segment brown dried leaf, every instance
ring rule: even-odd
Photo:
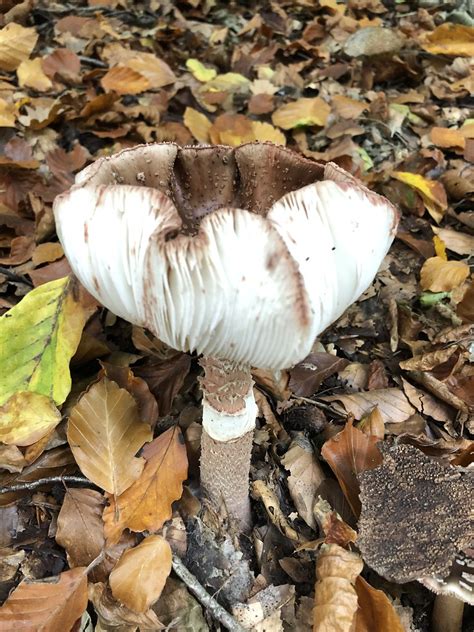
[[[373,391],[350,394],[345,394],[321,397],[320,399],[324,401],[341,403],[344,408],[344,412],[352,413],[356,419],[360,420],[365,415],[369,413],[376,405],[383,418],[384,423],[391,422],[402,422],[409,418],[415,411],[408,401],[402,390],[398,388],[387,388]]]
[[[138,94],[150,88],[150,83],[148,79],[138,72],[127,66],[115,66],[108,71],[101,80],[101,85],[105,91],[114,91],[120,94]]]
[[[357,577],[363,569],[363,561],[357,554],[346,550],[336,544],[322,544],[316,565],[316,574],[315,595],[313,615],[313,632],[329,632],[333,630],[340,632],[351,632],[353,620],[358,607],[357,596],[354,586]]]
[[[165,521],[169,519],[172,513],[171,506],[173,502],[181,497],[183,481],[187,478],[187,469],[188,465],[184,440],[179,427],[172,427],[165,432],[145,447],[142,454],[146,462],[145,467],[139,479],[117,499],[109,497],[110,505],[104,509],[105,534],[109,543],[116,543],[125,528],[138,532],[146,530],[155,531],[161,528]]]
[[[448,292],[460,286],[468,277],[470,273],[469,266],[465,263],[458,261],[447,261],[440,257],[436,256],[426,260],[420,272],[420,284],[423,290],[428,290],[434,292]]]
[[[90,387],[73,408],[69,419],[67,435],[74,456],[82,472],[92,481],[103,489],[118,496],[128,488],[140,475],[145,465],[144,459],[135,457],[136,452],[153,437],[150,426],[140,421],[137,404],[133,398],[125,389],[121,389],[116,383],[104,378]]]
[[[378,407],[375,407],[368,415],[363,418],[358,426],[359,429],[367,435],[375,437],[380,440],[384,438],[385,434],[385,425],[382,416],[379,411]]]
[[[354,119],[360,116],[363,112],[367,110],[369,106],[365,103],[342,95],[336,95],[332,97],[331,104],[335,112],[343,119]]]
[[[114,569],[110,575],[109,580],[113,596],[126,606],[135,612],[145,613],[155,601],[159,598],[171,569],[172,557],[171,548],[165,539],[157,535],[153,535],[144,539],[137,547],[125,551]]]
[[[26,28],[18,24],[11,22],[0,30],[0,70],[13,71],[20,65],[20,63],[28,58],[35,46],[38,38],[38,34],[34,28]]]
[[[289,449],[281,460],[282,464],[290,473],[288,480],[288,486],[291,497],[299,514],[311,528],[316,529],[316,523],[313,512],[313,507],[319,486],[326,477],[319,463],[316,458],[310,442],[302,434],[292,441]]]
[[[303,397],[311,397],[316,392],[323,381],[328,377],[343,370],[349,364],[348,360],[331,354],[318,352],[309,354],[305,359],[290,370],[290,378],[289,387],[296,396]]]
[[[61,244],[57,242],[48,242],[37,245],[32,255],[32,260],[35,266],[38,266],[44,263],[49,263],[57,260],[63,257],[64,253]]]
[[[422,48],[427,51],[434,54],[439,54],[470,57],[474,55],[474,27],[447,22],[442,24],[430,33],[429,32],[421,43]]]
[[[135,375],[143,378],[147,383],[152,393],[156,398],[158,402],[159,415],[164,416],[170,413],[174,398],[183,385],[185,379],[189,372],[191,364],[191,358],[188,354],[182,353],[178,353],[163,361],[151,361],[145,365],[134,369]]]
[[[70,630],[87,608],[87,578],[84,567],[62,572],[58,577],[32,582],[24,579],[10,595],[0,609],[0,629],[5,630],[22,630],[29,631],[54,632]]]
[[[98,617],[98,623],[95,629],[96,632],[136,632],[137,626],[144,631],[152,630],[155,631],[162,630],[166,627],[161,624],[156,615],[151,609],[142,614],[134,612],[114,599],[108,586],[101,582],[89,584],[89,599],[93,605]]]
[[[357,476],[360,472],[377,467],[382,461],[382,456],[377,447],[378,437],[368,436],[353,426],[352,421],[348,421],[342,431],[327,441],[323,446],[321,453],[323,457],[328,463],[336,476],[344,494],[356,516],[360,514],[361,504],[359,498],[360,488]]]
[[[354,632],[378,632],[385,630],[392,632],[405,632],[405,629],[401,622],[399,617],[392,604],[383,591],[375,589],[360,576],[356,578],[355,586],[358,602],[358,607],[355,620],[355,628]]]
[[[94,490],[77,488],[79,489],[68,489],[65,495],[63,504],[58,516],[57,523],[56,542],[66,550],[69,567],[87,566],[102,552],[105,542],[104,529],[102,519],[104,500],[103,495]]]
[[[460,317],[465,323],[474,323],[474,282],[471,282],[466,291],[461,301],[457,306],[457,313]]]
[[[11,473],[16,473],[21,472],[26,465],[27,464],[22,452],[17,446],[0,444],[0,470],[4,469]]]
[[[432,225],[432,229],[444,243],[447,249],[452,251],[460,255],[472,255],[474,252],[474,236],[447,228],[440,228]]]

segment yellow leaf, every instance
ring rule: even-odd
[[[445,244],[441,238],[437,235],[436,234],[433,238],[433,242],[435,250],[436,255],[446,261],[447,261],[446,248]]]
[[[468,265],[459,261],[446,261],[437,255],[426,260],[420,272],[420,284],[423,290],[428,290],[434,292],[448,292],[462,285],[471,272]]]
[[[52,83],[49,77],[47,77],[43,70],[41,57],[29,60],[25,60],[18,66],[17,71],[18,80],[21,87],[29,87],[41,92],[42,91],[46,91],[52,88]]]
[[[18,24],[11,22],[0,30],[0,70],[11,71],[16,69],[22,61],[28,59],[37,42],[38,36],[34,28],[26,28]]]
[[[221,92],[219,91],[232,92],[236,92],[245,89],[250,89],[250,81],[244,76],[238,73],[231,72],[218,75],[213,79],[207,82],[205,86],[206,91]]]
[[[168,543],[162,536],[153,535],[146,538],[137,546],[124,552],[109,577],[110,585],[113,597],[136,613],[145,613],[160,596],[167,578],[171,571],[172,557],[171,549]]]
[[[396,171],[392,173],[392,177],[406,184],[416,190],[422,197],[425,207],[433,218],[438,222],[441,220],[448,206],[446,192],[441,182],[429,180],[418,174]]]
[[[138,94],[150,88],[150,83],[148,79],[138,72],[127,66],[123,66],[119,65],[112,68],[107,72],[101,80],[101,85],[105,91],[114,91],[120,94]]]
[[[430,53],[469,57],[474,55],[474,27],[460,24],[448,23],[444,23],[439,26],[433,31],[427,35],[421,43],[422,48]]]
[[[69,371],[69,361],[76,351],[88,313],[76,296],[77,286],[68,276],[42,285],[28,293],[19,303],[0,318],[0,405],[7,401],[16,391],[29,391],[42,394],[53,399],[56,404],[63,403],[71,389],[71,379]]]
[[[254,141],[254,133],[252,127],[252,121],[241,114],[234,114],[226,113],[217,117],[214,122],[209,131],[211,142],[215,144],[223,144],[233,146],[237,146],[243,143]]]
[[[196,140],[202,143],[210,143],[209,131],[212,125],[212,124],[205,115],[190,107],[187,107],[184,114],[184,124],[190,131]]]
[[[286,138],[284,134],[268,123],[264,122],[256,121],[252,121],[252,129],[255,141],[265,142],[266,141],[281,145],[286,145]]]
[[[110,505],[104,511],[105,533],[109,544],[117,543],[125,527],[136,532],[158,530],[172,516],[171,504],[182,496],[182,483],[187,477],[187,469],[188,465],[186,451],[180,429],[174,426],[162,434],[144,448],[143,455],[146,461],[146,465],[139,479],[117,499],[109,498]]]
[[[218,75],[215,69],[205,67],[201,62],[193,58],[191,58],[186,61],[186,66],[196,79],[201,82],[207,82],[213,79]]]
[[[24,391],[13,394],[4,405],[0,407],[0,441],[4,443],[25,446],[30,445],[41,439],[61,421],[61,414],[48,397],[37,393]]]
[[[284,105],[279,108],[273,113],[272,118],[273,124],[284,129],[291,129],[300,126],[324,126],[330,113],[330,107],[323,99],[319,97],[313,98],[302,98]]]
[[[0,127],[15,127],[16,115],[17,112],[14,105],[9,103],[5,100],[0,98]]]
[[[125,389],[121,389],[115,382],[103,378],[88,389],[71,411],[68,424],[67,437],[74,456],[81,470],[90,480],[103,489],[117,496],[121,494],[139,477],[145,464],[144,459],[134,457],[145,442],[153,438],[150,426],[140,421],[136,401]]]

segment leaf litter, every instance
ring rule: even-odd
[[[405,549],[390,509],[423,502],[423,496],[406,485],[416,471],[421,486],[433,485],[445,504],[455,497],[460,511],[472,505],[472,468],[474,449],[474,295],[472,273],[474,246],[474,126],[469,98],[474,91],[474,27],[466,3],[396,2],[374,0],[260,1],[250,7],[211,0],[132,2],[128,0],[81,0],[71,5],[41,0],[11,1],[2,6],[0,28],[0,297],[0,525],[0,620],[4,629],[17,629],[20,612],[27,629],[73,630],[87,608],[98,629],[219,630],[215,610],[205,608],[171,572],[171,550],[178,554],[241,625],[264,630],[326,630],[334,618],[342,630],[429,630],[434,587],[449,586],[472,586],[473,543],[457,532],[468,520],[433,510],[403,515],[411,533]],[[102,309],[68,277],[70,271],[55,233],[51,202],[73,183],[75,173],[97,158],[140,143],[156,142],[240,144],[256,139],[282,144],[319,161],[334,161],[396,204],[403,214],[397,238],[371,287],[315,344],[311,354],[299,365],[276,376],[255,370],[259,416],[252,462],[253,546],[221,533],[229,552],[228,560],[214,552],[206,562],[195,545],[206,541],[197,475],[200,435],[199,369],[194,357],[176,352]],[[397,583],[385,567],[394,546],[409,563],[419,529],[430,539],[430,565],[408,576],[424,582]],[[390,496],[384,511],[375,506],[369,483]],[[463,630],[473,627],[473,611],[466,607]],[[396,483],[388,471],[400,459]]]

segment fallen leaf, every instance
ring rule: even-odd
[[[337,115],[344,119],[353,119],[357,118],[365,111],[369,108],[368,104],[342,95],[334,95],[331,100],[331,106]]]
[[[330,106],[320,97],[302,98],[279,107],[272,115],[272,121],[274,125],[283,129],[291,129],[300,126],[319,126],[323,127],[326,123],[330,113]]]
[[[423,290],[428,290],[432,292],[448,292],[462,285],[468,277],[470,273],[469,266],[465,263],[458,261],[446,261],[437,255],[426,260],[420,272],[420,285]]]
[[[299,514],[311,528],[316,529],[316,523],[313,512],[313,507],[316,497],[317,490],[326,477],[315,455],[310,442],[302,435],[296,437],[292,442],[289,449],[281,460],[283,465],[290,473],[288,480],[288,486],[291,497]]]
[[[347,412],[353,414],[355,418],[359,420],[377,406],[384,422],[401,422],[406,420],[415,412],[414,408],[410,405],[401,389],[397,388],[388,388],[386,389],[374,390],[367,392],[329,396],[324,396],[319,399],[330,402],[340,402]]]
[[[464,150],[466,143],[466,139],[473,138],[474,136],[474,124],[462,126],[460,129],[454,128],[432,127],[430,131],[430,136],[434,145],[444,148],[457,148],[460,150]]]
[[[349,363],[346,359],[328,353],[320,352],[312,353],[290,370],[290,378],[289,387],[293,394],[299,397],[310,397],[315,394],[324,380],[335,373],[342,371]]]
[[[474,282],[472,280],[463,296],[462,300],[458,303],[457,308],[457,313],[462,320],[466,323],[474,323]]]
[[[103,496],[97,491],[85,488],[67,489],[57,520],[57,529],[55,537],[57,543],[66,550],[69,567],[87,566],[101,553],[105,545],[104,529],[102,519],[104,500]]]
[[[385,426],[383,418],[379,411],[378,407],[375,407],[366,417],[365,415],[357,427],[366,435],[375,437],[380,440],[384,439],[385,433]]]
[[[56,76],[66,80],[77,81],[79,77],[81,63],[77,54],[67,48],[58,48],[42,59],[42,67],[44,72],[53,80]]]
[[[137,404],[129,393],[107,378],[103,378],[88,389],[71,411],[68,423],[67,437],[75,458],[82,472],[95,484],[112,494],[118,496],[128,488],[138,479],[145,465],[144,459],[134,457],[137,452],[152,436],[150,426],[140,421]]]
[[[19,303],[0,318],[0,365],[2,369],[0,377],[0,404],[4,403],[13,394],[19,391],[29,391],[41,394],[52,398],[57,405],[63,403],[72,386],[69,370],[69,362],[76,350],[88,314],[81,302],[77,300],[75,282],[67,277],[43,285],[29,292]],[[35,334],[33,342],[31,338],[31,331]]]
[[[158,402],[159,415],[164,416],[170,413],[173,400],[183,385],[185,379],[189,372],[191,364],[191,358],[188,354],[182,353],[177,353],[163,361],[151,361],[146,365],[134,368],[135,375],[142,377],[147,383],[152,393],[156,398]]]
[[[38,34],[34,28],[26,28],[18,24],[11,22],[0,30],[0,69],[6,71],[15,71],[22,61],[28,59],[36,44],[38,38]]]
[[[471,256],[474,252],[474,236],[447,228],[440,228],[432,225],[432,229],[435,233],[444,243],[447,249],[460,255],[466,255]]]
[[[44,92],[50,90],[53,85],[51,80],[44,72],[41,58],[36,58],[34,59],[22,61],[16,70],[20,87],[29,87],[40,92]]]
[[[150,83],[148,79],[138,72],[127,66],[115,66],[108,71],[101,80],[101,85],[105,91],[113,91],[119,94],[138,94],[150,88]]]
[[[461,24],[447,22],[440,25],[422,39],[421,44],[422,48],[428,52],[433,54],[437,54],[469,57],[474,56],[474,27]]]
[[[262,480],[257,479],[251,483],[251,489],[255,497],[261,500],[272,523],[280,532],[290,540],[295,542],[299,542],[300,538],[298,534],[295,530],[289,523],[280,506],[279,500],[274,491]]]
[[[164,630],[165,626],[161,624],[156,615],[151,609],[142,614],[134,612],[114,599],[109,587],[102,582],[98,582],[93,584],[89,584],[89,598],[93,605],[98,617],[98,623],[94,632],[118,631],[116,632],[136,632],[137,626],[141,630],[153,631]]]
[[[190,593],[182,582],[174,579],[170,576],[167,580],[161,596],[157,603],[153,606],[153,610],[165,626],[170,626],[182,629],[182,632],[210,632],[210,629],[205,620],[203,609],[199,603]]]
[[[21,472],[27,463],[23,454],[16,445],[0,445],[0,470],[6,470],[11,473]]]
[[[363,562],[358,554],[344,549],[336,544],[322,544],[316,563],[316,575],[315,594],[313,614],[313,632],[329,632],[333,630],[340,632],[352,632],[352,623],[358,607],[357,595],[354,587],[356,579],[363,569]]]
[[[61,420],[61,414],[54,404],[51,399],[41,394],[27,391],[19,391],[10,397],[4,405],[0,407],[0,441],[6,444],[11,444],[19,446],[27,446],[39,440],[57,426]]]
[[[183,120],[185,125],[190,131],[196,140],[202,143],[210,143],[210,137],[209,133],[212,126],[211,122],[205,115],[190,107],[186,107]]]
[[[356,542],[357,536],[357,532],[344,522],[338,513],[332,509],[331,505],[319,495],[313,509],[315,517],[323,532],[325,544],[338,544],[339,546],[346,547],[351,543]]]
[[[252,121],[253,140],[260,142],[271,142],[278,145],[286,146],[286,138],[284,134],[268,123],[259,121]]]
[[[23,580],[9,596],[0,609],[0,628],[4,630],[14,630],[53,632],[71,630],[76,621],[82,616],[87,606],[87,576],[84,568],[78,568],[61,573],[58,577],[37,581]]]
[[[35,247],[33,236],[29,235],[21,236],[13,238],[10,245],[10,255],[7,257],[0,257],[0,264],[7,265],[18,265],[26,262],[30,260],[34,251]]]
[[[171,504],[182,496],[182,483],[187,477],[187,469],[188,465],[185,446],[180,429],[176,427],[172,427],[158,437],[144,448],[142,453],[146,463],[145,467],[140,477],[118,498],[109,497],[110,505],[105,508],[103,516],[107,541],[112,544],[117,542],[125,527],[136,532],[159,530],[172,514]]]
[[[201,63],[198,59],[191,58],[186,61],[186,66],[188,69],[197,80],[201,82],[207,82],[213,79],[218,75],[215,69],[206,67],[205,65]]]
[[[408,185],[416,190],[421,196],[426,208],[435,221],[440,222],[444,214],[448,207],[446,192],[441,182],[437,181],[429,180],[421,175],[408,172],[395,171],[390,175],[395,179]]]
[[[157,535],[147,536],[137,547],[125,551],[110,575],[109,580],[113,596],[129,608],[135,612],[142,613],[146,612],[159,597],[164,587],[167,578],[171,571],[172,557],[171,548],[165,539]]]
[[[162,60],[150,53],[132,50],[126,50],[124,54],[126,58],[123,63],[127,67],[143,76],[149,83],[149,88],[155,90],[171,84],[176,81],[176,77],[170,67]]]
[[[378,632],[385,630],[392,632],[405,632],[405,629],[401,622],[399,617],[392,604],[383,591],[374,588],[359,575],[355,582],[355,587],[357,595],[358,605],[355,621],[355,627],[354,632]]]
[[[342,431],[324,443],[321,453],[323,457],[328,463],[336,476],[344,494],[356,516],[360,515],[361,504],[359,498],[360,489],[357,475],[362,472],[376,467],[382,463],[382,456],[377,447],[378,437],[368,435],[353,427],[352,421],[348,421]]]
[[[17,111],[14,105],[2,98],[0,98],[0,127],[15,127],[16,121]]]
[[[64,256],[64,253],[61,244],[57,242],[50,242],[37,245],[32,255],[32,260],[35,266],[38,266],[44,263],[49,263],[57,260]]]

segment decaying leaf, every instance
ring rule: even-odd
[[[109,586],[101,582],[89,584],[89,599],[93,605],[98,617],[98,622],[94,632],[136,632],[138,626],[144,630],[151,630],[156,631],[165,629],[151,608],[146,613],[136,613],[114,599]]]
[[[0,608],[0,628],[4,630],[17,630],[51,632],[71,630],[75,622],[81,617],[87,606],[87,577],[84,568],[76,568],[62,573],[57,577],[53,577],[46,580],[36,581],[23,580],[11,594]]]
[[[146,464],[141,476],[118,498],[109,497],[110,504],[104,511],[105,532],[108,542],[113,543],[118,541],[125,527],[137,532],[158,530],[172,516],[171,504],[182,496],[182,482],[187,478],[187,456],[181,432],[178,427],[172,427],[145,447],[142,454]]]
[[[296,508],[298,512],[308,525],[314,529],[316,528],[316,524],[313,512],[313,507],[316,497],[317,490],[322,482],[326,477],[319,463],[316,458],[310,442],[302,435],[298,435],[292,442],[289,449],[281,460],[283,465],[290,473],[288,480],[289,491]]]
[[[343,492],[355,515],[359,515],[361,506],[359,498],[360,487],[357,476],[363,471],[377,467],[382,461],[382,456],[377,447],[378,437],[369,436],[353,427],[352,421],[348,421],[344,429],[324,444],[321,453],[328,463],[336,476]]]
[[[5,403],[11,395],[19,391],[32,391],[52,398],[57,405],[63,403],[72,386],[69,370],[69,362],[77,348],[87,316],[87,311],[76,295],[75,283],[67,277],[43,285],[29,292],[23,300],[0,318],[0,364],[2,368],[0,379],[0,404]],[[35,340],[31,340],[32,331],[35,335]]]
[[[393,178],[408,185],[417,191],[421,196],[426,208],[432,217],[438,222],[440,222],[448,206],[446,192],[441,182],[437,181],[429,180],[421,175],[407,172],[396,171],[391,174]]]
[[[332,402],[335,407],[339,402],[349,414],[353,414],[355,418],[359,420],[377,406],[384,422],[402,422],[409,418],[415,411],[408,401],[402,390],[397,388],[386,388],[388,389],[373,390],[368,392],[364,392],[321,397],[322,400]]]
[[[104,497],[94,489],[67,489],[57,522],[56,542],[66,550],[70,567],[87,566],[102,552],[105,542],[102,514],[104,503]]]
[[[73,408],[69,418],[67,435],[70,446],[76,460],[84,474],[92,481],[107,492],[118,496],[123,492],[140,476],[145,464],[145,459],[135,457],[136,452],[152,437],[150,426],[140,421],[137,404],[129,393],[107,378],[103,379],[92,385]]]
[[[460,286],[468,277],[470,273],[469,267],[466,263],[458,261],[446,261],[437,255],[426,260],[420,272],[420,284],[423,290],[428,290],[432,292],[448,292]]]
[[[283,632],[284,628],[281,614],[281,609],[292,601],[294,601],[295,593],[295,587],[284,583],[284,585],[275,586],[271,585],[256,593],[244,604],[236,604],[232,609],[232,613],[238,622],[246,629],[251,629],[257,632]]]
[[[349,363],[346,359],[327,353],[312,353],[290,370],[290,378],[289,387],[295,395],[302,397],[311,397],[316,392],[323,381],[328,377],[343,370]]]
[[[316,574],[315,597],[313,615],[313,632],[328,632],[333,629],[339,632],[352,632],[352,623],[358,607],[357,595],[354,587],[356,579],[363,568],[363,561],[356,553],[350,552],[336,544],[322,544],[317,560],[316,567]]]
[[[19,446],[25,446],[30,445],[39,440],[50,432],[61,420],[61,414],[50,398],[37,393],[26,391],[19,391],[10,397],[4,405],[0,407],[0,441],[6,444],[11,444]]]
[[[159,598],[171,569],[172,555],[168,542],[160,536],[152,535],[144,539],[137,547],[125,551],[110,575],[109,580],[113,596],[122,603],[135,612],[142,613],[146,612],[155,601]]]

